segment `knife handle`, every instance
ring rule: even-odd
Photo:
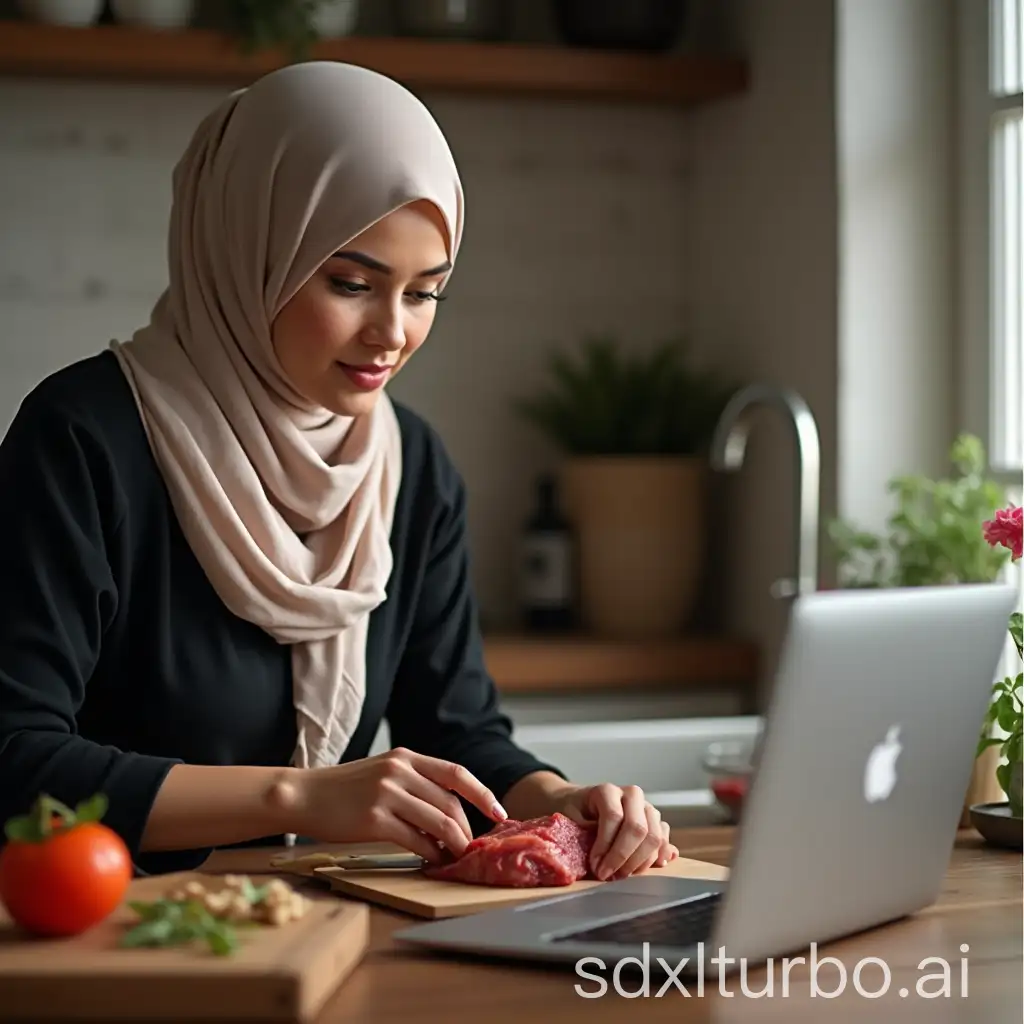
[[[392,853],[386,854],[339,855],[335,859],[333,866],[348,870],[387,869],[417,869],[423,867],[425,863],[424,859],[418,855],[411,853]]]

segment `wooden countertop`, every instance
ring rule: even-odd
[[[417,919],[375,908],[371,917],[372,941],[367,957],[326,1006],[317,1024],[439,1024],[483,1020],[496,1024],[585,1021],[589,1024],[621,1024],[626,1013],[637,1009],[644,1021],[704,1024],[856,1022],[882,1020],[887,1024],[942,1024],[972,1020],[992,1024],[1021,1020],[1024,988],[1022,977],[1022,855],[988,848],[972,829],[960,832],[942,893],[934,906],[905,921],[830,945],[818,954],[836,956],[850,973],[861,958],[881,957],[892,970],[888,994],[875,1000],[860,996],[850,983],[839,998],[811,997],[809,971],[792,970],[786,995],[777,980],[775,995],[757,999],[743,996],[738,975],[726,980],[726,996],[712,982],[701,998],[689,983],[690,999],[677,990],[656,999],[661,982],[652,982],[649,998],[625,999],[610,989],[603,998],[582,998],[573,987],[582,980],[570,969],[437,960],[398,948],[390,941],[391,932]],[[683,855],[728,865],[734,829],[722,827],[676,831],[673,836]],[[218,852],[207,864],[209,871],[265,871],[271,850]],[[939,988],[934,976],[940,968],[935,956],[954,966],[947,997],[923,998]],[[861,986],[872,991],[883,980],[878,966],[865,965]],[[836,968],[822,967],[818,983],[826,992],[837,982]],[[969,945],[966,994],[960,976],[961,944]],[[760,969],[746,979],[749,991],[764,988],[766,973]],[[910,990],[907,999],[897,995],[902,986]]]
[[[643,641],[610,640],[586,636],[543,637],[489,634],[484,637],[485,660],[496,685],[503,694],[530,694],[628,692],[641,688],[678,690],[692,688],[734,689],[744,693],[754,690],[759,673],[759,646],[742,638],[697,636]]]

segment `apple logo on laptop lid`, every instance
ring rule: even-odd
[[[877,803],[888,799],[895,787],[898,778],[897,769],[897,762],[903,749],[900,739],[900,725],[891,725],[884,739],[873,748],[867,760],[864,775],[864,796],[868,803]]]

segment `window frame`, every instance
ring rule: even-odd
[[[955,29],[956,53],[957,124],[956,139],[959,209],[958,271],[959,291],[957,362],[957,420],[960,428],[980,438],[986,447],[990,475],[1008,488],[1020,493],[1024,465],[1001,464],[994,456],[993,412],[995,396],[992,384],[997,358],[992,336],[993,302],[991,152],[991,121],[996,114],[1022,106],[1022,93],[997,96],[991,91],[990,54],[990,0],[957,0]]]

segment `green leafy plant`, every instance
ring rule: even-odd
[[[625,355],[608,337],[585,338],[576,357],[556,350],[549,359],[550,384],[541,395],[515,403],[518,412],[566,453],[577,456],[598,455],[692,455],[703,452],[732,390],[712,372],[696,370],[687,365],[684,346],[678,341],[665,342],[647,354]]]
[[[1015,678],[1007,677],[994,684],[991,703],[983,727],[977,750],[978,755],[991,746],[1000,746],[999,752],[1004,761],[996,768],[997,780],[1007,797],[1012,813],[1018,816],[1024,815],[1021,790],[1024,755],[1024,702],[1022,698],[1024,675],[1018,673]],[[1006,548],[1015,562],[1024,557],[1024,512],[1020,507],[1012,506],[999,511],[982,525],[982,536],[993,549]],[[1017,651],[1018,658],[1024,659],[1024,646],[1021,613],[1012,613],[1009,622],[1009,631]],[[994,727],[998,727],[1005,735],[991,736]]]
[[[947,478],[934,480],[922,475],[904,475],[892,479],[887,489],[895,498],[897,506],[887,521],[887,533],[874,533],[840,520],[829,523],[829,535],[837,553],[841,585],[847,587],[902,587],[995,581],[1007,560],[1007,553],[989,545],[978,529],[978,523],[991,515],[1006,500],[1002,487],[984,476],[985,452],[980,440],[968,434],[959,435],[951,449],[950,458],[954,472]]]
[[[998,746],[1000,755],[1004,760],[997,766],[996,773],[998,782],[1010,802],[1013,813],[1019,816],[1022,812],[1019,793],[1015,792],[1012,780],[1013,766],[1024,760],[1024,702],[1021,697],[1024,686],[1024,674],[1018,673],[1015,678],[1007,677],[993,684],[993,699],[984,722],[983,731],[977,750],[978,755],[991,746]],[[1014,640],[1019,657],[1023,657],[1022,652],[1022,615],[1016,612],[1010,619],[1010,632]],[[1000,737],[990,735],[995,726],[1006,734]]]
[[[231,0],[228,10],[231,30],[240,38],[244,52],[250,53],[263,48],[283,47],[294,61],[307,60],[311,48],[318,38],[313,19],[317,9],[325,0]]]

